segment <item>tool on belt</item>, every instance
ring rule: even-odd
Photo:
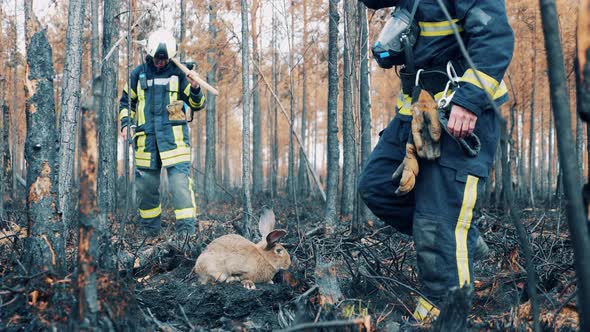
[[[458,85],[458,77],[450,61],[447,66],[447,74],[449,79],[438,102],[426,91],[420,87],[420,75],[424,70],[418,70],[412,92],[412,103],[410,107],[412,114],[412,129],[406,145],[406,154],[402,162],[391,176],[394,181],[399,180],[399,186],[394,193],[399,196],[407,194],[414,188],[419,169],[417,157],[428,160],[434,160],[440,156],[440,146],[441,128],[457,142],[467,157],[474,157],[478,155],[481,145],[479,138],[473,133],[463,138],[457,138],[451,134],[448,128],[448,121],[451,109],[451,101]]]

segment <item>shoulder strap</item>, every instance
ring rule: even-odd
[[[415,71],[414,60],[412,46],[411,46],[407,36],[409,35],[414,19],[420,0],[415,0],[413,4],[412,10],[410,14],[410,18],[408,26],[403,36],[402,37],[402,41],[404,45],[405,62],[406,68],[409,73],[414,73]]]

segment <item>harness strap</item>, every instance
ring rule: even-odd
[[[412,10],[410,14],[409,24],[405,31],[401,37],[401,41],[404,47],[405,62],[405,66],[409,72],[415,72],[414,58],[412,46],[409,40],[409,35],[420,0],[416,0],[413,4]]]

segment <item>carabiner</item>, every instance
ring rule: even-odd
[[[456,84],[460,83],[459,82],[459,78],[453,65],[451,61],[448,61],[446,68],[447,74],[450,81]]]
[[[439,109],[443,109],[447,107],[452,99],[454,95],[456,90],[453,90],[448,96],[449,89],[451,85],[456,85],[450,80],[449,80],[446,85],[441,97],[438,101],[438,105]]]

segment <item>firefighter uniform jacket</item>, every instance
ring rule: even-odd
[[[135,134],[135,159],[137,168],[150,169],[158,169],[160,165],[166,167],[191,161],[190,146],[186,116],[186,112],[190,109],[198,111],[205,107],[205,98],[200,88],[193,89],[182,71],[171,62],[162,69],[157,71],[151,60],[134,68],[131,74],[131,90],[126,84],[120,99],[119,116],[122,128],[129,124],[129,112],[132,119],[137,118]],[[176,114],[170,112],[167,106],[176,102],[178,106]]]
[[[455,151],[443,154],[438,162],[442,165],[486,178],[493,162],[496,144],[499,138],[498,120],[485,94],[491,95],[498,106],[508,100],[508,91],[502,79],[512,58],[514,46],[514,35],[507,18],[504,1],[490,0],[464,0],[460,1],[442,0],[459,32],[483,84],[478,81],[475,71],[467,66],[450,23],[436,0],[420,0],[415,17],[420,28],[420,32],[413,49],[413,61],[416,69],[436,69],[444,74],[438,75],[438,83],[425,87],[436,99],[442,97],[445,83],[449,80],[444,76],[447,62],[452,61],[459,77],[459,86],[450,102],[463,107],[477,115],[475,133],[482,142],[482,152],[478,158],[466,158],[459,148],[457,144],[444,142],[451,137],[443,137],[442,146]],[[405,73],[403,68],[400,72],[403,90],[397,103],[397,113],[408,122],[411,118],[411,91],[406,87],[415,85],[415,73]],[[402,6],[411,12],[414,0],[360,0],[370,8],[377,9],[392,6]]]

